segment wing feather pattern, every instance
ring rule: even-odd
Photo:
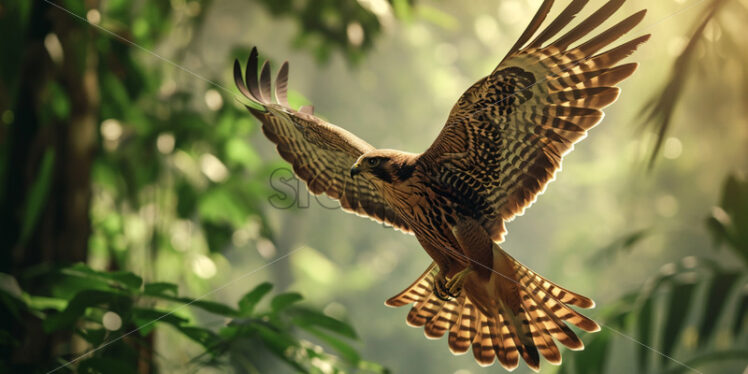
[[[562,157],[603,118],[602,109],[616,100],[620,90],[615,85],[632,74],[637,67],[635,63],[616,65],[650,37],[645,35],[599,53],[642,21],[645,10],[633,14],[575,47],[570,46],[586,37],[619,10],[625,0],[610,0],[599,9],[563,35],[557,36],[561,30],[566,28],[586,4],[588,0],[574,0],[542,31],[538,32],[552,5],[553,0],[546,0],[513,48],[491,74],[478,81],[465,92],[454,106],[444,128],[433,144],[421,157],[425,164],[432,164],[440,183],[454,187],[458,191],[470,191],[460,194],[461,205],[466,207],[465,212],[479,221],[497,242],[503,240],[504,222],[522,213],[542,192],[561,167]],[[528,43],[537,32],[537,37]]]
[[[350,178],[349,169],[362,154],[374,148],[348,131],[329,123],[313,115],[313,107],[305,106],[296,111],[289,107],[287,100],[288,63],[284,62],[279,70],[276,80],[274,93],[272,89],[270,65],[267,61],[263,64],[258,78],[258,49],[252,48],[243,78],[239,62],[235,60],[234,71],[234,78],[236,86],[243,95],[254,103],[262,106],[262,110],[247,105],[248,110],[262,122],[262,132],[275,144],[280,155],[291,164],[295,173],[306,182],[310,191],[315,194],[323,193],[339,201],[343,209],[387,224],[407,233],[411,232],[410,228],[390,207],[375,188],[364,178]],[[277,103],[272,103],[273,93]]]

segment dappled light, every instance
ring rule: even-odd
[[[495,373],[517,364],[516,373],[579,373],[739,373],[748,367],[748,108],[748,3],[744,0],[628,0],[606,21],[566,48],[570,51],[644,8],[647,16],[622,38],[587,55],[543,58],[508,57],[510,73],[493,73],[493,89],[477,87],[455,106],[465,91],[499,65],[546,0],[199,0],[133,1],[11,0],[0,2],[0,223],[4,255],[0,268],[0,372],[37,373],[295,373]],[[506,224],[506,232],[481,220],[482,232],[511,257],[501,257],[517,276],[517,286],[490,289],[524,289],[527,336],[511,338],[512,329],[522,332],[521,314],[504,315],[506,330],[492,330],[489,312],[475,305],[473,317],[457,317],[449,308],[468,299],[455,270],[442,279],[419,235],[403,235],[416,227],[383,199],[368,198],[378,190],[351,169],[366,148],[346,135],[331,139],[312,122],[337,124],[374,147],[419,153],[428,150],[446,124],[454,136],[430,154],[464,189],[487,184],[495,194],[464,209]],[[557,0],[532,40],[570,5],[586,5],[550,43],[614,0]],[[647,33],[617,60],[595,74],[596,55]],[[454,151],[460,135],[486,153],[480,157]],[[547,348],[512,359],[502,345]],[[399,169],[389,180],[408,180],[412,174]],[[524,87],[527,70],[542,78]],[[461,225],[453,224],[450,236],[459,243]],[[467,126],[475,117],[494,127]],[[556,89],[581,89],[568,99]],[[496,297],[504,310],[513,300]],[[470,169],[477,158],[487,164]],[[559,308],[542,306],[557,299]]]

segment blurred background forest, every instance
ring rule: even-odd
[[[3,0],[0,4],[0,235],[0,372],[154,373],[159,372],[413,372],[458,373],[502,372],[501,367],[479,368],[469,355],[451,356],[445,341],[429,341],[405,324],[406,309],[388,309],[381,303],[411,283],[431,261],[414,238],[337,210],[333,201],[309,196],[236,98],[230,71],[235,57],[244,61],[255,44],[275,69],[289,59],[292,105],[314,104],[317,113],[377,146],[420,152],[432,142],[461,92],[496,66],[534,14],[541,0],[484,0],[467,2],[440,0],[49,0]],[[508,225],[507,250],[520,261],[552,280],[595,299],[598,306],[590,315],[607,327],[597,334],[583,334],[586,351],[565,353],[562,367],[543,364],[543,373],[686,373],[692,368],[705,373],[741,373],[748,363],[748,178],[748,47],[748,0],[630,0],[611,22],[642,8],[650,9],[646,20],[630,36],[652,33],[654,37],[631,58],[641,64],[600,126],[565,159],[564,170],[528,213]],[[588,13],[604,2],[593,0]]]

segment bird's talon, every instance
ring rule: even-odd
[[[445,291],[450,297],[456,298],[460,295],[464,281],[465,277],[472,269],[468,267],[463,270],[459,272],[449,279],[444,286],[446,290]]]
[[[437,298],[443,301],[449,301],[452,297],[449,292],[446,286],[446,280],[440,273],[436,278],[434,283],[433,290],[434,293]]]

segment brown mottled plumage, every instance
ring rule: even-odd
[[[448,333],[449,348],[457,355],[471,349],[479,365],[490,365],[497,360],[507,369],[515,369],[521,356],[530,368],[538,371],[540,355],[553,365],[562,362],[554,339],[571,349],[583,349],[582,342],[566,323],[591,332],[600,330],[597,324],[570,307],[591,308],[595,304],[588,298],[565,289],[532,272],[498,247],[505,234],[504,222],[520,214],[536,199],[560,168],[562,157],[604,117],[601,109],[615,101],[620,91],[615,85],[635,72],[636,63],[616,65],[650,37],[646,35],[599,53],[639,23],[645,15],[641,10],[575,47],[569,47],[594,30],[619,9],[625,0],[612,0],[563,35],[557,36],[586,4],[588,0],[574,0],[542,31],[538,32],[554,1],[545,0],[530,24],[496,69],[470,87],[455,104],[443,129],[431,147],[421,154],[377,149],[343,129],[315,117],[311,106],[293,110],[287,102],[288,63],[283,63],[277,76],[273,103],[269,67],[266,61],[257,79],[258,64],[257,51],[253,48],[243,77],[239,63],[235,62],[235,81],[241,93],[264,109],[247,108],[263,122],[263,131],[314,194],[324,193],[339,201],[344,209],[383,222],[414,236],[434,261],[411,286],[385,302],[390,306],[414,305],[406,319],[411,326],[423,326],[427,338],[439,338]]]

